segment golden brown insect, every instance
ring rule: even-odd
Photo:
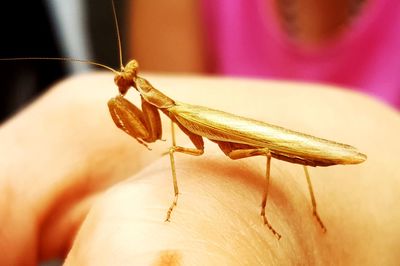
[[[270,175],[270,163],[272,158],[303,165],[312,202],[313,213],[324,232],[326,229],[316,210],[316,203],[309,175],[306,166],[327,166],[339,164],[356,164],[364,161],[366,156],[350,145],[342,144],[297,132],[255,120],[200,106],[177,102],[173,100],[155,88],[146,80],[138,75],[138,62],[132,59],[115,77],[115,82],[118,87],[120,95],[110,100],[108,104],[111,115],[116,125],[134,138],[140,143],[146,146],[150,143],[160,139],[162,131],[159,110],[172,120],[172,128],[175,123],[190,139],[196,148],[178,147],[175,141],[174,130],[172,130],[172,146],[169,150],[175,196],[166,216],[166,221],[169,221],[172,212],[177,203],[179,193],[174,160],[174,153],[179,152],[197,156],[203,154],[204,150],[203,136],[213,142],[217,143],[223,152],[231,159],[238,159],[260,155],[266,157],[266,179],[262,202],[261,212],[264,222],[277,237],[281,237],[279,233],[273,228],[266,217],[265,208],[267,200]],[[140,93],[142,104],[142,111],[123,97],[131,86]]]
[[[108,105],[111,116],[116,125],[146,147],[148,143],[154,142],[161,139],[162,131],[159,110],[171,120],[172,138],[172,145],[169,150],[175,197],[166,215],[166,221],[170,220],[172,211],[177,204],[179,192],[175,168],[174,153],[178,152],[198,156],[204,154],[204,137],[219,145],[220,149],[231,159],[238,159],[255,156],[266,156],[266,177],[261,207],[261,215],[264,222],[277,238],[281,238],[280,234],[272,227],[267,218],[265,210],[268,194],[271,158],[303,165],[312,204],[313,214],[323,230],[327,231],[317,212],[315,199],[309,174],[306,166],[327,166],[339,164],[357,164],[366,160],[366,156],[350,145],[343,144],[319,138],[255,120],[200,106],[177,102],[167,96],[155,88],[145,79],[138,75],[138,63],[134,60],[130,61],[124,68],[122,64],[121,47],[118,26],[116,22],[121,64],[121,70],[117,71],[103,65],[85,60],[58,58],[15,58],[2,60],[19,60],[34,59],[67,60],[92,64],[112,70],[116,74],[114,80],[121,94],[109,100]],[[196,148],[189,148],[176,145],[174,130],[175,123],[191,140]],[[140,93],[142,105],[140,109],[124,98],[125,93],[132,87]],[[115,8],[113,3],[114,16],[116,23]]]

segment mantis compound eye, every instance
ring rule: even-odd
[[[129,61],[126,65],[124,69],[125,74],[126,73],[130,73],[132,76],[136,76],[139,68],[139,64],[136,60],[132,59],[134,60]]]

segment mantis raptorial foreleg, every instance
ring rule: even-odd
[[[195,146],[197,148],[187,148],[176,145],[176,141],[174,127],[174,122],[171,120],[172,145],[169,150],[170,159],[174,191],[174,199],[169,209],[168,209],[165,221],[170,221],[171,214],[174,208],[177,204],[179,192],[177,181],[175,164],[174,155],[175,152],[178,152],[195,156],[203,155],[204,151],[204,143],[202,137],[194,134],[184,129],[184,133],[187,134]]]
[[[141,144],[145,146],[149,149],[146,143],[153,142],[156,140],[161,138],[162,130],[160,116],[157,108],[142,99],[142,110],[141,110],[122,96],[117,96],[117,97],[110,99],[108,103],[109,110],[112,118],[117,127],[121,129],[134,138]]]

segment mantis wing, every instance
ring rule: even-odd
[[[310,162],[304,164],[325,166],[337,164],[354,164],[359,163],[365,160],[366,156],[350,145],[335,142],[294,131],[281,127],[255,120],[238,116],[228,113],[200,106],[179,103],[175,106],[168,109],[171,114],[186,128],[193,133],[207,138],[211,140],[238,143],[249,145],[256,147],[265,147],[270,149],[273,154],[279,159],[286,160],[281,157],[295,158]]]

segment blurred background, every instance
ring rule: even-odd
[[[371,95],[400,110],[400,1],[380,0],[173,0],[166,1],[151,0],[115,0],[122,41],[124,59],[138,58],[142,70],[169,73],[194,73],[315,82],[337,85]],[[0,28],[2,36],[0,44],[0,58],[21,57],[70,57],[95,61],[115,68],[119,67],[119,61],[116,31],[110,0],[39,0],[35,1],[2,1]],[[2,122],[45,90],[53,83],[66,76],[91,70],[93,66],[73,63],[50,61],[0,61],[0,118]],[[115,92],[110,87],[110,97]]]
[[[82,59],[88,59],[114,67],[119,67],[117,40],[115,27],[110,0],[42,0],[40,1],[27,1],[23,3],[16,1],[4,1],[0,10],[0,28],[2,36],[0,44],[0,58],[21,57],[72,57]],[[53,83],[69,75],[91,70],[93,66],[82,64],[53,61],[2,61],[0,65],[1,76],[0,83],[0,122],[4,120],[44,91]],[[128,1],[118,0],[116,4],[122,35],[125,30],[124,11]]]
[[[400,110],[400,15],[400,2],[387,0],[179,0],[168,1],[148,0],[115,0],[116,4],[125,60],[134,58],[139,61],[142,70],[175,73],[195,73],[316,82],[337,85],[371,95]],[[2,4],[0,20],[1,38],[0,58],[19,57],[70,57],[90,60],[118,68],[118,52],[116,32],[112,13],[111,0],[41,0],[28,2],[7,1]],[[81,64],[50,61],[1,61],[0,66],[1,74],[0,87],[0,122],[4,120],[45,90],[51,84],[65,76],[90,70],[92,66]]]

